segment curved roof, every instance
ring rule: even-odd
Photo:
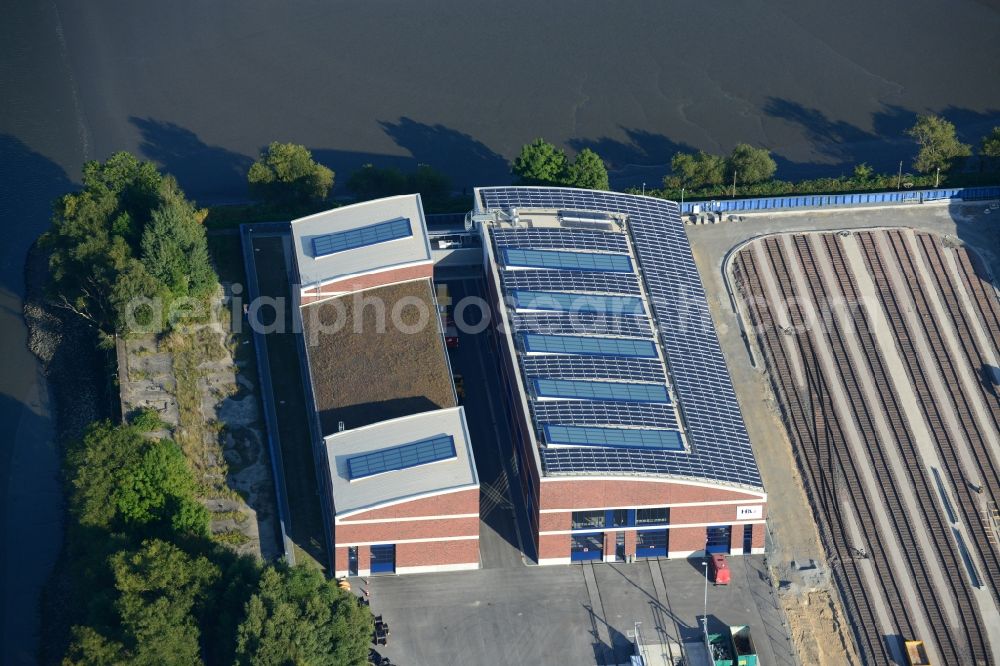
[[[431,261],[431,251],[419,194],[390,197],[336,208],[292,221],[291,232],[300,282],[304,287],[363,273]]]
[[[653,362],[615,356],[596,367],[592,355],[585,373],[604,372],[604,379],[640,387],[668,386],[672,401],[633,400],[635,395],[648,396],[650,389],[607,391],[588,399],[582,392],[568,400],[555,400],[532,389],[541,375],[569,372],[566,356],[520,355],[543,471],[548,476],[613,475],[675,476],[762,489],[762,482],[676,203],[642,196],[564,188],[528,187],[477,188],[476,212],[504,211],[506,220],[518,219],[516,223],[487,224],[492,250],[506,277],[497,274],[508,300],[514,335],[538,331],[542,320],[552,327],[542,332],[573,330],[583,336],[615,334],[641,337],[649,329],[663,351],[667,381],[660,382]],[[534,269],[509,265],[510,248],[527,250],[579,251],[626,255],[637,261],[638,291],[649,311],[629,310],[624,298],[636,299],[634,285],[615,277],[619,272],[579,272],[580,263],[546,254]],[[574,431],[576,446],[547,440],[552,425],[592,428],[587,432]],[[569,299],[599,301],[600,307],[573,308],[574,321],[557,313]],[[607,426],[651,431],[655,434],[609,437],[598,428]],[[550,307],[522,307],[524,290],[514,293],[516,286],[535,286],[536,301]],[[682,431],[687,446],[669,448],[655,443],[673,441],[663,431]],[[587,267],[624,266],[624,259],[585,262]],[[559,220],[559,224],[532,224],[532,216]],[[611,441],[618,445],[589,445],[596,440]],[[576,272],[561,269],[572,264]]]

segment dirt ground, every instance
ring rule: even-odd
[[[153,435],[174,438],[184,451],[199,484],[201,498],[212,514],[211,529],[214,538],[241,553],[254,554],[268,561],[281,554],[276,535],[275,499],[259,407],[255,370],[247,333],[230,333],[221,290],[215,308],[224,314],[211,323],[195,325],[182,333],[176,331],[164,337],[150,336],[118,342],[120,392],[124,414],[143,407],[155,409],[167,428]]]

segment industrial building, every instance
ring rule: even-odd
[[[614,561],[645,557],[682,557],[719,552],[735,554],[764,552],[767,499],[676,203],[633,195],[559,188],[501,187],[476,189],[472,218],[482,237],[486,285],[492,308],[496,347],[523,496],[528,511],[539,565],[591,560]]]
[[[491,303],[492,343],[513,441],[498,443],[515,461],[519,486],[511,490],[527,510],[532,550],[540,564],[763,551],[767,500],[676,204],[646,197],[560,188],[479,188],[463,234],[479,236],[485,293]],[[296,310],[308,372],[307,387],[317,462],[336,575],[438,571],[479,567],[479,484],[465,411],[458,402],[433,280],[435,258],[419,196],[401,196],[344,207],[294,221],[291,226],[300,303]]]
[[[470,569],[479,567],[479,484],[464,408],[458,404],[432,280],[433,266],[420,195],[394,197],[343,207],[291,222],[299,305],[294,309],[307,369],[306,396],[322,501],[336,576]]]

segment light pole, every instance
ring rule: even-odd
[[[681,213],[683,216],[684,199],[685,189],[683,186],[681,189],[681,199],[680,203]]]
[[[736,188],[737,172],[738,171],[734,170],[733,185],[732,193],[732,197],[735,198],[736,194]]]
[[[899,163],[899,167],[897,185],[897,190],[901,189],[901,177],[903,162],[902,159]]]
[[[940,167],[937,167],[936,174],[935,188],[939,188],[940,172]]]
[[[645,193],[645,182],[643,182],[642,185],[642,194],[644,197]]]
[[[706,560],[702,562],[705,575],[704,598],[704,610],[702,618],[703,631],[706,649],[711,660],[712,654],[707,631],[707,609],[708,587],[708,554],[706,551]]]

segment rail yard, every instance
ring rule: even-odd
[[[866,663],[905,663],[904,640],[923,640],[934,664],[997,664],[1000,620],[1000,548],[997,537],[997,506],[1000,487],[1000,300],[981,261],[964,247],[935,234],[898,228],[892,229],[777,234],[750,241],[734,252],[728,268],[745,330],[754,344],[756,362],[765,366],[803,478],[838,591],[853,628],[858,649]]]

